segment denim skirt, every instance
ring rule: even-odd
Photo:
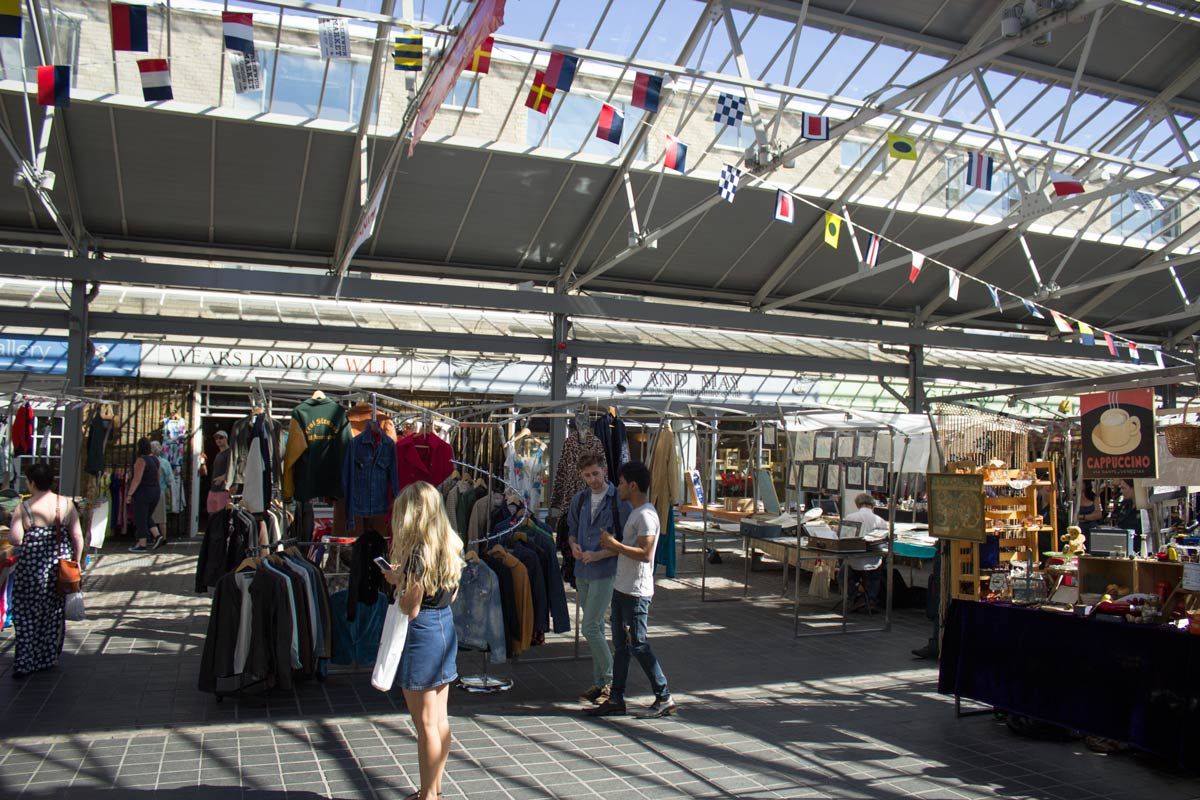
[[[457,639],[451,607],[440,609],[421,609],[416,618],[410,621],[397,677],[400,687],[405,690],[422,691],[433,689],[454,681],[458,676],[456,667]]]

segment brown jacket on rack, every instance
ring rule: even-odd
[[[681,472],[681,465],[673,429],[669,419],[662,424],[649,464],[651,474],[650,501],[656,508],[660,520],[665,524],[670,517],[672,508],[677,499],[676,494]]]
[[[347,411],[347,419],[351,429],[351,439],[360,434],[365,430],[373,415],[372,406],[368,403],[360,402]],[[392,420],[385,415],[375,412],[374,415],[384,434],[394,442],[398,439],[396,428]]]
[[[517,612],[518,628],[511,643],[509,656],[519,655],[530,648],[534,631],[534,616],[532,590],[528,571],[518,559],[499,545],[494,545],[488,555],[501,559],[512,575],[514,587],[514,602]]]

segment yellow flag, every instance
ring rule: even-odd
[[[825,243],[835,249],[838,249],[841,223],[841,218],[832,212],[826,212],[825,217],[825,228],[824,235]]]
[[[911,137],[890,133],[889,132],[887,138],[889,155],[894,158],[906,160],[917,160],[915,143],[915,139]]]

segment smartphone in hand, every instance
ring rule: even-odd
[[[373,561],[383,572],[390,572],[393,568],[389,561],[381,556],[376,556]]]

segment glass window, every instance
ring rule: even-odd
[[[329,60],[326,74],[326,62],[316,53],[299,53],[284,51],[278,52],[278,74],[272,77],[276,69],[275,52],[259,49],[258,54],[261,71],[262,89],[234,96],[233,107],[240,110],[281,113],[305,118],[319,118],[340,121],[357,121],[360,117],[369,65],[366,61]],[[231,84],[226,91],[233,94]]]
[[[1114,227],[1110,233],[1142,240],[1155,240],[1168,241],[1179,236],[1181,215],[1178,203],[1170,200],[1165,203],[1156,196],[1145,192],[1129,191],[1113,197],[1110,216],[1111,222]]]
[[[874,154],[868,151],[870,146],[867,142],[843,139],[840,143],[839,149],[840,153],[840,166],[847,170],[858,170],[863,168]],[[883,159],[879,159],[871,171],[881,175],[884,171]]]
[[[734,125],[729,125],[714,122],[718,136],[716,146],[736,149],[743,152],[756,142],[753,128],[743,120]]]
[[[595,134],[602,103],[599,99],[581,95],[556,92],[546,115],[527,109],[526,141],[529,146],[540,146],[573,152],[577,151],[611,157],[622,154],[641,121],[643,114],[642,110],[617,101],[611,103],[624,113],[623,131],[620,146],[599,138]],[[644,158],[646,154],[646,146],[644,140],[638,156]]]
[[[479,85],[474,77],[459,77],[443,104],[447,107],[477,109],[479,105]]]
[[[993,170],[992,191],[966,186],[966,156],[954,156],[946,159],[946,186],[945,191],[947,207],[974,213],[984,213],[1003,216],[1020,203],[1020,190],[1011,172],[997,168]]]

